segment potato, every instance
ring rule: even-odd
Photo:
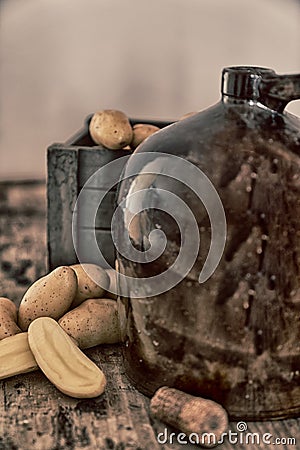
[[[104,294],[109,287],[110,280],[108,275],[104,269],[97,265],[93,264],[78,264],[70,266],[76,274],[77,278],[77,285],[78,285],[76,294],[72,303],[71,308],[77,307],[81,303],[85,300],[89,298],[99,298],[104,296]]]
[[[77,278],[73,269],[67,266],[62,266],[57,268],[47,275],[39,279],[31,285],[24,295],[19,306],[18,317],[18,324],[23,331],[27,330],[29,325],[35,318],[47,316],[57,320],[70,308],[77,291]]]
[[[45,375],[59,390],[65,394],[75,398],[93,398],[101,395],[104,391],[106,384],[106,377],[99,367],[86,356],[76,345],[67,333],[64,332],[57,322],[48,317],[40,317],[31,323],[28,330],[28,340],[29,346],[39,367]]]
[[[17,326],[17,308],[15,304],[9,299],[4,297],[0,297],[0,340],[1,340],[10,336],[17,335],[15,334],[21,333],[21,329]]]
[[[104,110],[95,113],[92,118],[89,127],[90,134],[93,140],[96,144],[100,144],[109,149],[121,149],[129,145],[132,140],[133,131],[128,118],[122,111],[114,110]]]
[[[111,344],[120,342],[120,335],[117,305],[116,301],[109,299],[88,299],[76,308],[65,314],[58,322],[61,327],[78,343],[79,347],[83,349],[102,344]]]
[[[133,150],[142,142],[149,136],[160,130],[160,128],[156,126],[148,124],[144,124],[140,123],[142,124],[137,124],[133,126],[133,137],[130,146]]]
[[[28,342],[28,332],[19,332],[18,334],[10,336],[5,338],[0,341],[0,380],[20,374],[30,372],[38,369],[37,364],[31,351]]]

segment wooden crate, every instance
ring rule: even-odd
[[[72,233],[72,219],[75,206],[79,193],[89,177],[99,169],[115,159],[130,154],[129,150],[109,150],[99,145],[95,145],[90,136],[88,128],[91,117],[91,114],[86,120],[82,129],[64,143],[54,143],[47,148],[47,225],[48,259],[48,269],[51,270],[60,265],[69,265],[79,262],[74,248]],[[86,243],[91,239],[95,229],[98,246],[109,264],[114,265],[115,253],[111,235],[110,224],[116,198],[117,186],[110,190],[103,200],[97,214],[95,226],[91,222],[91,218],[89,214],[91,204],[98,202],[97,191],[107,189],[105,180],[100,180],[97,186],[84,191],[83,197],[78,208],[78,228]],[[81,260],[84,255],[84,262],[100,264],[98,251],[93,251],[93,246],[88,246],[89,250],[86,255],[81,251]],[[155,125],[162,128],[171,122],[130,119],[131,125],[138,123],[146,123]]]

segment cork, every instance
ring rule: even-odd
[[[158,389],[152,398],[150,404],[150,409],[151,413],[154,417],[179,430],[187,435],[196,434],[203,438],[201,441],[201,445],[208,448],[216,446],[218,442],[222,440],[222,435],[228,431],[228,416],[226,410],[220,405],[214,401],[191,395],[176,389],[164,386]]]

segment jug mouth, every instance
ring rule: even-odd
[[[223,69],[223,73],[225,72],[236,73],[257,74],[263,74],[261,75],[268,74],[275,74],[275,70],[266,67],[256,66],[228,66],[230,67],[226,67]]]
[[[263,76],[270,76],[275,75],[275,71],[271,69],[265,67],[253,66],[233,66],[224,68],[222,72],[222,80],[221,91],[222,95],[238,98],[247,99],[256,99],[260,97],[259,87],[260,81]]]

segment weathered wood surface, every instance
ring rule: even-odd
[[[149,416],[149,399],[142,395],[130,384],[124,372],[120,346],[114,345],[86,350],[87,355],[100,366],[107,376],[108,384],[105,393],[97,399],[89,400],[72,399],[60,393],[45,377],[40,371],[17,376],[0,382],[0,450],[51,450],[76,449],[99,450],[105,449],[120,450],[130,449],[141,450],[163,449],[167,450],[192,449],[198,446],[177,443],[177,435],[171,435],[173,431]],[[24,184],[0,183],[0,296],[8,296],[18,304],[23,293],[32,282],[46,272],[46,228],[45,205],[46,189],[44,183]],[[291,420],[257,423],[248,423],[248,432],[258,433],[260,444],[251,442],[245,443],[246,433],[233,435],[230,442],[228,438],[217,448],[246,450],[259,449],[300,449],[300,418]],[[158,433],[163,433],[166,427],[168,435],[168,444],[159,444],[157,440]],[[269,433],[270,444],[261,442],[264,433]],[[236,432],[236,424],[230,423],[231,432]],[[290,437],[296,441],[288,443]],[[234,443],[234,439],[238,439],[241,443]],[[275,445],[276,439],[282,442]]]
[[[72,149],[64,150],[63,145],[55,144],[48,149],[48,169],[47,210],[47,217],[48,221],[51,225],[48,229],[47,239],[48,243],[49,266],[53,268],[59,265],[66,264],[71,264],[76,262],[76,254],[73,246],[72,233],[72,218],[78,192],[78,153],[76,149]]]
[[[46,261],[46,238],[45,225],[46,221],[45,212],[46,210],[45,187],[44,183],[22,183],[21,185],[10,183],[0,183],[0,295],[9,297],[17,303],[30,284],[45,273]]]

